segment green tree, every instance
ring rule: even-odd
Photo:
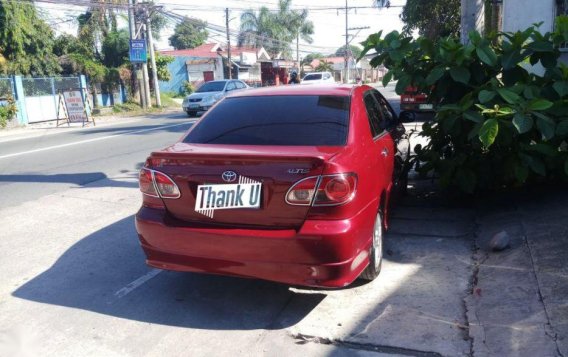
[[[533,182],[541,184],[547,181],[568,181],[568,68],[561,60],[560,45],[568,41],[568,17],[559,15],[553,32],[542,33],[534,27],[512,33],[491,34],[483,38],[476,30],[469,33],[469,43],[463,44],[451,37],[432,41],[426,38],[415,39],[394,31],[382,37],[382,32],[368,36],[363,53],[372,50],[377,54],[370,62],[372,66],[384,65],[389,71],[383,80],[385,85],[393,78],[397,80],[396,90],[400,95],[409,84],[427,94],[436,111],[435,120],[424,123],[420,135],[426,138],[424,146],[420,144],[415,147],[417,170],[423,174],[433,173],[444,187],[458,188],[467,193],[518,186]],[[529,71],[530,66],[539,63],[544,72],[542,76]]]
[[[349,45],[349,49],[350,53],[349,55],[355,58],[358,58],[361,53],[362,49],[358,46],[354,45]],[[343,57],[345,56],[345,52],[346,46],[344,45],[336,50],[335,55],[335,56],[339,57]]]
[[[276,39],[277,35],[281,31],[275,17],[268,8],[263,6],[257,12],[253,10],[248,10],[242,13],[240,19],[241,23],[238,41],[238,46],[251,46],[257,48],[264,47],[271,56],[273,56],[279,52],[281,47],[279,40]]]
[[[129,58],[129,40],[130,36],[128,30],[124,29],[116,31],[112,31],[104,38],[101,51],[102,57],[102,63],[109,68],[113,68],[119,67],[127,62]]]
[[[171,78],[171,74],[168,68],[168,64],[172,63],[175,59],[175,57],[171,56],[162,55],[158,53],[156,53],[156,63],[158,79],[161,81],[169,81]]]
[[[206,40],[208,36],[208,31],[206,30],[207,24],[206,22],[192,18],[185,18],[182,22],[176,25],[174,30],[174,34],[169,37],[169,43],[177,50],[194,48],[203,44]]]
[[[32,3],[17,2],[8,0],[0,0],[0,44],[5,62],[5,72],[9,74],[36,75],[47,75],[57,73],[60,69],[56,57],[53,53],[54,34],[48,25],[39,17],[35,7]]]
[[[460,12],[460,0],[407,0],[401,15],[401,19],[405,24],[403,30],[404,34],[409,34],[416,30],[422,36],[432,40],[436,40],[442,37],[452,36],[453,37],[459,37],[459,33],[461,17]]]
[[[314,32],[313,23],[308,20],[308,12],[306,9],[302,10],[292,10],[291,7],[292,0],[279,0],[278,5],[278,9],[275,13],[263,5],[258,11],[248,10],[242,13],[240,18],[241,22],[238,44],[240,46],[246,45],[256,47],[264,47],[270,55],[274,57],[280,53],[286,56],[290,54],[291,50],[290,44],[295,40],[298,47],[300,38],[309,43],[313,42],[311,36]]]
[[[302,64],[307,64],[309,65],[315,59],[320,59],[325,57],[325,55],[315,52],[317,53],[311,53],[305,56],[302,61]]]
[[[110,32],[114,32],[118,30],[117,11],[116,4],[127,4],[128,0],[91,0],[91,5],[86,12],[78,16],[77,20],[79,24],[78,29],[78,38],[88,47],[90,47],[95,55],[100,56],[99,50],[102,46],[103,40],[108,36]]]
[[[325,59],[321,59],[319,63],[316,67],[315,70],[318,72],[329,72],[333,71],[333,63],[331,62],[326,61]]]
[[[289,28],[296,40],[296,59],[298,63],[300,62],[299,57],[299,40],[301,39],[308,43],[312,43],[313,41],[312,37],[310,36],[314,34],[314,25],[312,21],[308,20],[308,9],[298,10],[290,10],[291,0],[289,1],[281,1],[281,5],[286,5],[282,9],[284,13],[288,12],[288,16],[285,15],[284,18],[288,18],[289,22],[287,28]]]

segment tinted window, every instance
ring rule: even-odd
[[[306,75],[303,80],[305,81],[308,80],[319,80],[323,77],[322,76],[321,74],[308,74],[310,75]]]
[[[226,82],[224,81],[213,81],[211,82],[207,82],[202,85],[196,92],[200,93],[203,92],[216,92],[221,91],[224,89]]]
[[[375,99],[371,92],[367,92],[364,97],[364,101],[369,121],[372,137],[375,137],[382,133],[383,129],[382,128],[382,120],[381,109],[378,102]]]
[[[345,145],[348,131],[349,119],[349,97],[327,96],[261,96],[259,97],[238,97],[225,99],[210,111],[205,118],[196,125],[184,139],[185,143],[219,144],[259,145],[289,145],[330,146]]]
[[[384,117],[384,121],[382,124],[382,128],[385,129],[389,126],[395,124],[395,115],[386,100],[379,92],[375,91],[373,91],[373,95],[375,98],[379,103],[382,115],[383,119]]]

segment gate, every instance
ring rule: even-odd
[[[81,82],[79,77],[56,77],[52,78],[22,78],[22,84],[24,92],[25,104],[29,123],[32,123],[59,119],[57,118],[58,100],[58,92],[66,90],[76,90],[81,88]]]

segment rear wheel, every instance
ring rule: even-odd
[[[371,281],[375,279],[379,275],[381,268],[382,264],[383,252],[383,231],[384,233],[383,224],[382,213],[383,212],[379,211],[376,216],[375,225],[374,223],[373,231],[372,244],[370,249],[369,260],[369,264],[365,270],[362,273],[360,277],[362,280]]]

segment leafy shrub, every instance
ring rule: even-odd
[[[17,112],[17,107],[13,98],[12,97],[8,97],[7,99],[7,103],[4,105],[0,105],[0,125],[1,129],[6,127],[9,120],[13,119],[15,115]]]
[[[194,91],[195,93],[195,88],[193,84],[187,81],[184,81],[182,84],[182,89],[181,87],[182,95],[186,96],[192,94]]]
[[[370,61],[373,66],[384,64],[389,71],[383,80],[384,86],[393,78],[397,80],[396,90],[400,95],[408,85],[416,86],[419,90],[428,94],[436,109],[435,121],[424,124],[420,135],[427,137],[430,142],[422,148],[419,144],[415,149],[419,173],[436,172],[443,187],[456,187],[467,193],[520,185],[545,179],[568,179],[568,66],[558,60],[560,56],[558,45],[568,41],[568,17],[558,17],[555,32],[542,34],[534,26],[522,31],[483,37],[475,31],[469,34],[469,43],[464,45],[451,38],[444,39],[434,42],[424,38],[414,39],[394,31],[382,38],[382,32],[369,36],[364,43],[363,55],[373,48],[378,54]],[[531,65],[542,66],[543,76],[529,70]]]

